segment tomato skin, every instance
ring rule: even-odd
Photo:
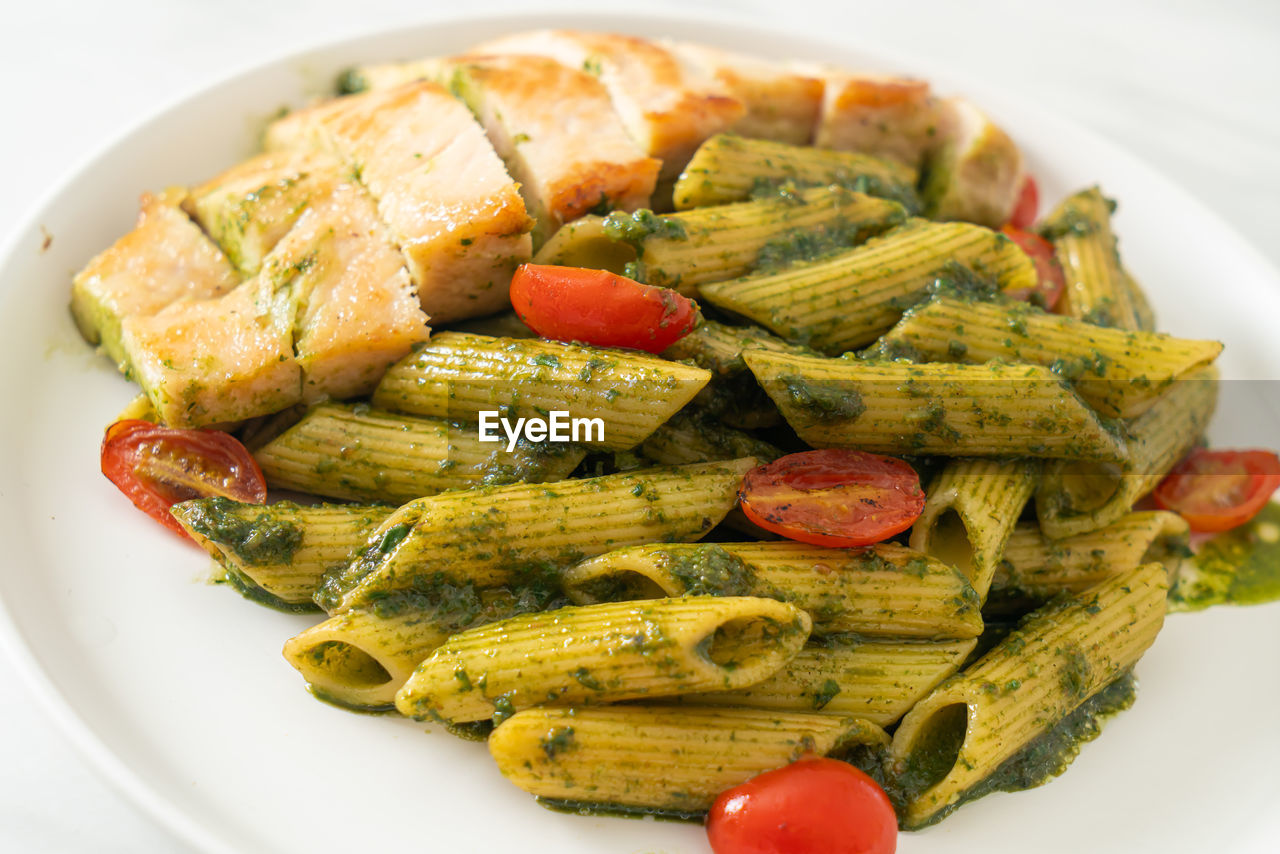
[[[627,348],[659,353],[692,330],[699,319],[696,304],[673,290],[645,285],[607,271],[547,265],[523,264],[516,270],[509,289],[512,306],[522,321],[541,337],[562,341],[576,341],[597,346]]]
[[[877,543],[910,527],[923,511],[925,497],[916,471],[903,460],[860,451],[836,449],[823,449],[786,455],[745,475],[739,495],[743,512],[754,524],[790,539],[811,544],[839,548],[858,547]]]
[[[1019,191],[1019,195],[1012,210],[1008,224],[1017,229],[1023,230],[1030,229],[1037,219],[1039,195],[1037,182],[1030,175],[1026,175]]]
[[[803,758],[785,767],[766,772],[719,795],[708,814],[707,827],[708,838],[714,854],[895,854],[898,823],[887,795],[869,776],[847,763],[825,758]]]
[[[265,503],[267,493],[265,479],[255,459],[239,441],[223,431],[170,428],[142,420],[125,420],[112,423],[105,433],[100,452],[102,473],[140,509],[175,532],[189,536],[168,510],[174,503],[194,498],[218,495],[249,503]]]
[[[1015,242],[1032,260],[1037,271],[1038,284],[1035,289],[1015,289],[1004,292],[1008,295],[1019,299],[1030,300],[1033,294],[1038,294],[1046,310],[1052,311],[1057,304],[1065,288],[1065,276],[1055,256],[1052,244],[1037,235],[1011,225],[1005,225],[1000,231]]]
[[[1238,451],[1197,448],[1181,461],[1157,487],[1152,497],[1160,508],[1179,513],[1195,532],[1218,532],[1232,529],[1254,518],[1280,486],[1280,457],[1275,452],[1256,450]]]

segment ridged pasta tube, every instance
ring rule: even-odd
[[[313,693],[326,700],[354,709],[385,710],[393,708],[396,691],[407,681],[413,670],[450,636],[465,629],[541,609],[549,600],[548,591],[513,591],[503,588],[482,590],[441,580],[430,593],[398,596],[333,616],[291,638],[283,647],[284,658],[302,674]]]
[[[1001,364],[967,365],[939,363],[917,364],[900,361],[869,361],[853,358],[822,358],[749,350],[743,355],[752,372],[800,438],[815,448],[844,447],[891,454],[935,454],[949,456],[1022,456],[1117,461],[1127,453],[1121,439],[1050,369],[1038,366]]]
[[[1128,457],[1123,464],[1076,461],[1059,461],[1047,465],[1036,492],[1036,511],[1042,531],[1053,540],[1100,529],[1129,513],[1138,499],[1150,492],[1202,435],[1216,406],[1217,394],[1217,369],[1211,366],[1197,370],[1177,381],[1143,414],[1126,425]]]
[[[335,614],[397,592],[414,589],[442,574],[480,586],[494,586],[545,576],[584,558],[623,546],[658,541],[676,542],[700,539],[735,505],[742,476],[757,464],[750,459],[646,470],[538,485],[520,484],[455,492],[419,499],[400,508],[371,535],[371,545],[346,567],[327,575],[316,595],[318,605]]]
[[[769,679],[738,691],[682,696],[680,701],[698,705],[736,706],[794,712],[814,712],[860,718],[882,727],[891,725],[942,681],[957,671],[978,642],[974,639],[933,642],[829,638],[825,643],[808,645]]]
[[[506,451],[506,442],[483,443],[478,440],[476,425],[395,414],[356,404],[322,404],[313,408],[296,424],[257,450],[254,455],[271,486],[341,499],[399,503],[453,489],[518,482],[550,482],[564,479],[584,458],[586,449],[570,444],[520,440],[512,451]]]
[[[889,742],[882,729],[865,721],[835,716],[746,709],[627,705],[561,709],[535,709],[517,713],[494,731],[487,744],[500,770],[514,785],[541,798],[692,816],[707,810],[720,792],[809,754],[845,757],[864,747],[877,750]]]
[[[577,564],[563,572],[560,582],[568,596],[579,604],[621,599],[648,599],[677,595],[762,596],[790,602],[810,613],[815,634],[850,632],[876,637],[931,639],[976,637],[982,630],[979,599],[960,571],[920,553],[889,543],[858,549],[833,549],[786,541],[764,542],[647,545],[615,550]]]
[[[396,707],[405,715],[457,723],[508,716],[513,712],[540,705],[578,705],[670,696],[699,690],[740,688],[766,679],[802,648],[811,628],[809,616],[794,606],[764,598],[692,596],[684,598],[579,606],[515,617],[454,635],[421,664],[397,694]]]
[[[247,595],[273,606],[301,610],[314,610],[313,597],[326,570],[345,565],[365,549],[373,532],[393,511],[392,507],[352,505],[303,506],[288,501],[265,505],[236,502],[219,496],[182,502],[170,508],[173,515],[198,544],[235,576]]]
[[[1148,311],[1139,304],[1137,286],[1122,269],[1110,223],[1114,203],[1107,199],[1096,186],[1067,197],[1045,220],[1041,230],[1052,239],[1055,255],[1064,273],[1066,286],[1056,311],[1100,325],[1132,330],[1143,328],[1140,316]]]
[[[958,264],[1006,289],[1034,287],[1037,281],[1034,266],[1025,253],[1001,233],[967,223],[934,223],[916,219],[858,247],[821,260],[699,286],[700,297],[717,306],[750,319],[786,339],[833,355],[868,344],[893,326],[913,303],[925,296],[931,284]]]
[[[1033,492],[1040,467],[1038,462],[1023,459],[1007,460],[961,458],[949,462],[930,483],[924,509],[911,530],[910,546],[960,570],[967,576],[979,598],[985,601],[1007,540]]]
[[[756,438],[748,433],[725,426],[714,418],[680,412],[656,429],[639,447],[644,457],[660,465],[681,465],[752,457],[762,464],[782,456],[782,451],[772,444]]]
[[[1004,762],[1130,668],[1154,640],[1163,623],[1168,583],[1164,567],[1148,563],[1078,593],[1052,602],[1026,619],[1019,628],[972,666],[940,686],[907,714],[894,736],[891,753],[893,775],[907,784],[907,806],[901,822],[910,829],[937,820],[960,803],[966,792],[995,771]]]
[[[535,256],[536,263],[593,267],[622,272],[654,285],[674,288],[687,295],[695,294],[699,284],[737,277],[763,263],[776,263],[775,256],[794,254],[794,244],[820,243],[834,247],[849,246],[905,220],[906,213],[900,204],[836,187],[818,187],[778,197],[698,209],[659,217],[646,209],[632,214],[617,212],[606,217],[586,216],[562,227]]]
[[[835,185],[900,202],[912,213],[919,210],[920,202],[915,190],[918,177],[915,170],[901,163],[855,152],[830,150],[725,134],[719,134],[708,139],[700,146],[674,186],[673,201],[676,211],[746,200],[758,193],[787,182],[799,187]]]
[[[498,411],[506,418],[546,418],[552,411],[563,411],[578,419],[598,419],[603,429],[588,426],[574,441],[611,450],[627,450],[642,441],[659,425],[690,401],[712,377],[706,370],[635,352],[597,348],[533,339],[505,339],[459,333],[441,333],[387,370],[371,398],[375,407],[421,416],[477,422],[482,411]]]
[[[1141,564],[1160,562],[1171,574],[1176,564],[1187,552],[1189,524],[1177,514],[1164,511],[1144,511],[1127,514],[1104,528],[1057,540],[1046,538],[1036,523],[1018,524],[1009,538],[992,584],[992,596],[1029,598],[1035,601],[1045,601],[1061,591],[1076,592]]]
[[[1131,418],[1146,410],[1172,382],[1197,368],[1213,362],[1222,350],[1221,342],[1178,338],[1148,332],[1104,328],[1073,318],[1047,313],[1026,303],[1014,302],[1004,305],[939,297],[912,309],[879,342],[887,354],[902,352],[920,360],[977,363],[999,360],[1037,364],[1049,367],[1071,383],[1083,399],[1104,416]]]

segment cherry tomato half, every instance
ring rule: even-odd
[[[645,285],[607,271],[570,267],[524,264],[517,269],[511,282],[510,295],[513,308],[522,321],[541,337],[562,341],[576,341],[599,346],[630,348],[658,354],[692,330],[697,322],[696,304],[673,290]]]
[[[1037,219],[1038,207],[1038,187],[1035,180],[1028,174],[1024,179],[1020,189],[1018,198],[1011,213],[1008,225],[1023,230],[1031,228]]]
[[[785,767],[764,773],[719,795],[708,813],[707,834],[714,854],[895,854],[898,829],[895,814],[886,794],[869,776],[847,763],[827,758],[803,758]]]
[[[1034,292],[1047,310],[1052,310],[1059,300],[1065,287],[1065,276],[1056,258],[1051,244],[1039,236],[1007,224],[1000,230],[1015,242],[1033,261],[1037,273],[1038,285],[1033,289],[1011,289],[1005,293],[1018,299],[1029,300]]]
[[[1180,462],[1155,490],[1153,499],[1160,508],[1180,513],[1194,531],[1203,532],[1225,531],[1243,524],[1255,517],[1280,485],[1280,459],[1275,452],[1254,450],[1245,451],[1196,449]]]
[[[910,527],[924,509],[925,497],[916,471],[904,460],[853,450],[828,449],[789,454],[750,472],[744,478],[739,495],[743,512],[752,522],[765,529],[794,540],[838,548],[862,546],[877,543]]]
[[[256,461],[240,442],[225,432],[171,428],[141,420],[121,420],[107,428],[101,448],[101,470],[138,508],[169,528],[186,536],[185,532],[169,511],[170,506],[181,501],[202,497],[221,496],[244,502],[265,503],[267,493],[265,479]]]

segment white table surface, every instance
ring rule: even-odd
[[[1014,0],[915,0],[911,3],[730,0],[646,0],[645,8],[736,10],[743,20],[766,22],[787,17],[828,34],[846,32],[851,42],[945,61],[963,75],[1033,99],[1128,148],[1187,188],[1280,266],[1280,4],[1275,0],[1086,0],[1034,5]],[[114,0],[110,2],[11,2],[0,5],[0,75],[8,102],[0,140],[0,162],[6,166],[0,201],[0,235],[14,229],[58,180],[102,145],[164,104],[239,67],[351,34],[425,20],[435,8],[528,11],[538,8],[608,9],[601,2],[551,4],[480,0],[448,5],[428,0]],[[190,850],[98,778],[48,722],[8,660],[0,658],[0,852],[186,852]]]

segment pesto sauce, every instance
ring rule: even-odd
[[[303,530],[297,524],[279,519],[271,507],[263,507],[248,515],[242,515],[250,506],[219,496],[183,502],[184,520],[191,530],[226,548],[247,565],[258,566],[290,563],[294,554],[302,544]]]
[[[1203,544],[1194,557],[1183,562],[1169,596],[1169,611],[1194,611],[1220,604],[1249,605],[1280,600],[1280,504],[1270,501],[1252,521],[1235,529],[1217,535]]]
[[[862,415],[866,408],[860,394],[854,389],[813,382],[797,375],[787,375],[779,378],[783,384],[789,398],[793,405],[804,410],[811,417],[820,421],[834,421],[853,420]]]
[[[596,816],[630,818],[636,819],[651,818],[658,820],[702,823],[705,815],[705,811],[685,811],[647,807],[640,807],[549,798],[536,796],[535,801],[545,808],[559,812],[582,816]]]
[[[1136,680],[1129,670],[1088,699],[1056,725],[1033,740],[999,766],[987,777],[963,793],[958,801],[942,809],[918,825],[901,825],[903,830],[917,830],[938,823],[961,806],[995,792],[1015,792],[1038,787],[1063,773],[1079,753],[1081,746],[1097,737],[1107,719],[1131,706],[1136,696]],[[946,775],[960,748],[964,735],[963,720],[959,726],[936,727],[937,738],[914,751],[899,774],[888,774],[885,759],[854,761],[884,788],[900,818],[904,813],[906,804]],[[965,707],[958,706],[957,713],[963,716]]]
[[[660,555],[661,564],[670,574],[684,585],[684,595],[739,596],[749,596],[758,587],[755,572],[746,563],[719,546],[713,544],[699,546],[694,549],[664,551]]]
[[[234,567],[224,566],[225,580],[230,585],[245,598],[258,604],[286,613],[298,614],[307,613],[318,613],[321,609],[312,602],[289,602],[282,599],[269,592],[238,571]]]
[[[687,240],[687,233],[683,223],[674,218],[661,216],[648,209],[641,209],[633,213],[618,211],[609,214],[604,220],[603,229],[606,236],[614,240],[631,244],[637,248],[648,239]]]

